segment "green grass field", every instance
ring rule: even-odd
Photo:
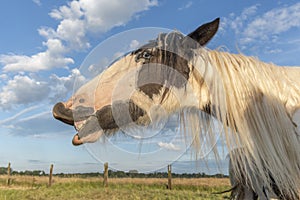
[[[108,180],[108,187],[103,187],[103,178],[61,178],[54,176],[53,179],[53,183],[51,187],[47,187],[48,177],[16,176],[12,176],[11,185],[7,187],[7,176],[0,176],[0,199],[3,200],[59,200],[79,200],[102,199],[106,200],[125,199],[135,200],[142,199],[189,199],[227,199],[230,194],[214,194],[212,193],[223,191],[230,188],[229,180],[225,178],[210,178],[182,179],[176,178],[172,179],[172,190],[166,189],[167,179],[151,178],[113,178]]]

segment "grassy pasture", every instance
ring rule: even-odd
[[[62,178],[55,176],[53,178],[53,183],[51,187],[47,187],[48,181],[48,177],[19,176],[11,176],[12,181],[10,186],[7,186],[7,176],[0,176],[0,199],[3,200],[45,200],[77,200],[106,199],[111,200],[128,199],[137,200],[152,199],[156,200],[163,199],[179,199],[205,199],[224,199],[228,198],[229,194],[212,194],[215,192],[223,191],[230,188],[229,181],[227,178],[197,178],[192,179],[182,178],[172,178],[172,190],[166,189],[167,179],[153,178],[110,178],[108,187],[103,186],[103,177],[85,178],[79,178],[75,177],[69,178]]]

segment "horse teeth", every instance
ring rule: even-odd
[[[77,126],[78,131],[82,128],[83,124],[80,124],[78,125]]]
[[[83,121],[76,122],[76,125],[75,126],[77,131],[80,131],[82,129],[86,122],[86,121],[87,120]]]

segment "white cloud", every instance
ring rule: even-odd
[[[80,71],[77,69],[72,69],[70,75],[60,77],[55,74],[51,75],[50,80],[50,89],[51,87],[50,101],[56,102],[60,100],[65,100],[66,96],[72,92],[74,91],[74,84],[76,80],[76,85],[82,85],[86,81],[85,77],[81,75]]]
[[[85,37],[86,35],[86,31],[84,22],[78,19],[64,19],[57,28],[56,33],[59,39],[60,39],[67,42],[72,49],[77,50],[84,49],[90,47],[90,45]]]
[[[194,2],[190,1],[188,2],[183,6],[179,8],[178,9],[178,10],[182,10],[190,8],[193,4],[193,3]]]
[[[6,74],[0,74],[0,85],[2,83],[6,83],[7,80],[9,80],[9,76]]]
[[[41,81],[26,75],[19,74],[10,79],[6,74],[0,76],[8,80],[5,84],[0,90],[0,108],[4,109],[4,110],[12,108],[19,105],[31,105],[35,103],[40,103],[44,100],[44,103],[51,103],[56,102],[60,100],[66,100],[66,98],[74,89],[74,83],[76,82],[77,85],[82,85],[86,81],[85,77],[81,75],[80,71],[77,69],[73,69],[70,71],[70,75],[60,77],[54,74],[50,76],[49,82],[44,81],[46,80]],[[32,76],[36,76],[33,73]]]
[[[0,55],[0,63],[5,66],[3,67],[4,71],[27,71],[36,72],[42,70],[50,70],[56,67],[64,67],[74,63],[73,59],[65,57],[66,54],[75,51],[83,50],[90,47],[87,37],[90,33],[98,34],[109,30],[114,27],[124,25],[140,12],[147,10],[151,7],[158,5],[157,0],[73,0],[67,4],[51,11],[49,15],[54,19],[59,20],[59,24],[56,29],[48,27],[43,27],[38,30],[39,34],[48,40],[44,43],[46,50],[31,56],[10,54],[6,55]],[[41,3],[35,0],[34,3]]]
[[[109,30],[114,27],[124,25],[139,13],[157,5],[157,0],[73,0],[65,5],[53,10],[49,13],[50,17],[58,20],[58,24],[56,28],[48,27],[45,26],[38,29],[38,34],[46,39],[43,43],[44,50],[32,55],[10,54],[4,54],[0,55],[0,65],[2,65],[2,75],[0,75],[0,82],[3,87],[0,90],[0,107],[4,109],[12,108],[15,105],[28,104],[46,99],[55,100],[65,98],[73,89],[75,77],[77,81],[85,81],[85,78],[81,75],[77,69],[70,70],[70,75],[61,77],[53,74],[50,78],[49,83],[44,82],[50,77],[45,78],[43,82],[39,82],[33,78],[34,74],[42,70],[47,71],[57,68],[64,68],[69,70],[70,65],[76,63],[69,55],[75,52],[85,50],[90,47],[89,38],[91,34],[96,35]],[[40,4],[41,0],[33,0],[34,3]],[[131,44],[136,46],[136,43]]]
[[[30,115],[25,117],[19,117],[19,116],[9,123],[9,125],[3,125],[3,127],[7,128],[11,134],[16,135],[23,136],[44,137],[54,137],[58,135],[62,136],[63,133],[69,133],[73,128],[62,123],[58,123],[52,116],[50,109],[48,111],[44,111],[36,113],[37,109],[36,110],[32,109]]]
[[[251,22],[247,25],[243,32],[244,37],[248,39],[244,42],[247,42],[252,41],[257,39],[260,40],[271,40],[270,36],[272,36],[278,34],[283,33],[295,27],[299,28],[300,26],[300,3],[295,4],[288,7],[277,8],[267,12],[261,16],[260,16],[256,18]]]
[[[276,34],[279,34],[287,31],[294,27],[300,27],[300,3],[296,3],[287,7],[282,7],[273,9],[267,12],[262,15],[257,15],[257,11],[260,5],[258,4],[254,5],[243,10],[243,12],[237,17],[233,12],[228,18],[224,19],[225,23],[224,26],[228,26],[234,30],[236,34],[241,34],[242,39],[240,40],[244,43],[249,43],[255,40],[271,40],[276,38]]]
[[[43,5],[41,4],[41,0],[32,0],[33,2],[39,6]]]
[[[176,146],[172,143],[170,143],[158,142],[158,146],[162,147],[160,148],[166,148],[164,149],[178,151],[180,150],[180,148]]]
[[[247,49],[253,52],[257,55],[262,53],[267,54],[277,54],[285,51],[281,48],[287,48],[287,46],[282,45],[283,41],[294,40],[294,36],[290,35],[290,39],[284,38],[282,34],[291,31],[295,28],[300,28],[300,3],[296,3],[288,6],[283,6],[273,9],[261,14],[259,12],[260,5],[258,4],[254,5],[243,10],[243,12],[239,15],[234,14],[236,13],[231,13],[228,18],[224,19],[221,25],[221,30],[225,30],[229,28],[234,31],[236,39],[238,38],[239,47],[243,50]]]
[[[130,44],[129,43],[129,48],[130,50],[137,49],[138,48],[140,44],[139,41],[135,40],[132,40]]]
[[[86,24],[88,30],[96,32],[104,32],[116,26],[120,26],[125,24],[137,13],[148,9],[153,6],[157,6],[158,3],[157,0],[134,0],[136,1],[128,0],[121,0],[123,1],[117,0],[80,0],[79,2],[83,11],[84,11]]]
[[[67,19],[76,19],[80,18],[83,14],[82,10],[81,9],[80,1],[72,0],[74,1],[69,2],[68,5],[65,5],[61,6],[57,9],[52,10],[49,14],[52,18],[60,20]]]
[[[54,36],[68,43],[72,48],[83,49],[88,48],[90,45],[86,38],[87,34],[92,33],[102,33],[107,31],[114,27],[125,25],[129,21],[138,13],[142,11],[147,10],[151,7],[157,5],[157,0],[134,0],[136,1],[128,0],[79,0],[73,1],[57,9],[52,10],[50,16],[55,19],[60,20],[60,22],[56,30],[44,28],[40,30],[40,34],[48,37],[50,36]]]
[[[50,89],[47,83],[38,81],[27,76],[17,75],[12,78],[14,79],[9,80],[5,86],[1,89],[0,94],[0,107],[4,109],[10,109],[13,105],[22,104],[31,104],[35,102],[39,102],[47,98],[50,91]]]
[[[258,4],[245,8],[239,16],[237,16],[233,13],[230,14],[229,18],[225,18],[223,24],[224,22],[223,26],[228,26],[235,31],[236,34],[240,33],[244,26],[245,26],[244,22],[245,24],[250,17],[251,19],[251,16],[255,15],[259,6],[261,5]]]
[[[42,70],[49,70],[53,68],[62,67],[67,67],[68,64],[74,63],[73,59],[62,56],[66,52],[66,48],[62,44],[60,40],[56,39],[50,39],[46,42],[42,44],[47,47],[46,51],[38,53],[32,56],[20,55],[0,55],[0,63],[4,65],[3,69],[5,73],[6,72],[13,71],[18,72],[23,71],[36,72]]]
[[[19,117],[40,107],[41,106],[36,105],[34,106],[32,106],[24,109],[20,111],[16,114],[10,117],[0,121],[0,125],[5,124],[9,124],[7,123],[13,122]]]
[[[282,53],[281,52],[283,51],[280,49],[271,49],[267,51],[267,53],[272,54]]]

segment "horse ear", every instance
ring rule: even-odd
[[[202,25],[192,32],[187,35],[183,40],[184,44],[185,42],[191,39],[188,38],[190,38],[197,42],[198,43],[197,47],[198,45],[202,46],[205,46],[213,37],[216,33],[218,29],[219,25],[220,18],[216,18],[216,19],[208,23]],[[195,48],[195,46],[195,45],[190,46],[189,44],[190,48]],[[186,42],[188,43],[190,43],[190,42]]]

